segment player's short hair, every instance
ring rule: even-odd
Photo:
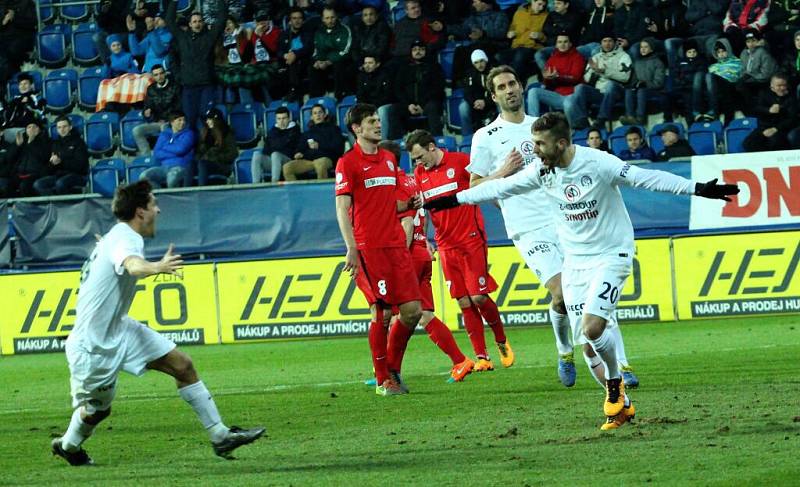
[[[165,70],[164,66],[160,64],[154,64],[151,68],[151,72],[157,69]]]
[[[639,136],[640,138],[643,137],[642,131],[639,127],[633,126],[635,127],[630,127],[626,132],[626,136],[632,134],[640,135]]]
[[[549,131],[557,140],[564,139],[571,143],[571,130],[566,117],[562,112],[547,112],[537,119],[536,119],[532,125],[532,132],[542,132]]]
[[[512,74],[519,84],[520,80],[517,73],[511,66],[507,65],[501,65],[491,69],[487,75],[485,83],[487,83],[485,87],[491,94],[495,94],[494,78],[499,75],[504,73],[508,73]]]
[[[406,150],[410,152],[414,145],[420,145],[423,149],[428,147],[432,142],[435,146],[435,138],[428,131],[421,129],[417,129],[412,132],[407,136],[405,144]]]
[[[175,110],[168,114],[168,122],[172,122],[177,119],[182,117],[186,117],[185,113],[181,110]]]
[[[600,129],[595,127],[591,127],[587,132],[587,137],[593,133],[595,131],[602,140],[602,133]]]
[[[34,81],[33,77],[29,73],[23,72],[17,76],[17,84],[21,81],[27,81],[33,85]]]
[[[351,125],[361,125],[362,121],[366,118],[373,115],[377,112],[377,108],[374,105],[365,103],[356,103],[347,111],[345,120],[348,130],[354,133]]]
[[[68,116],[64,115],[60,115],[55,119],[54,124],[59,124],[57,123],[63,121],[67,122],[70,126],[72,126],[72,122]]]
[[[150,201],[152,190],[151,184],[146,178],[131,184],[118,186],[116,190],[112,203],[112,211],[116,218],[122,221],[131,221],[135,216],[137,208],[141,208],[146,209]]]
[[[398,143],[392,140],[382,140],[378,145],[379,148],[386,150],[392,153],[395,157],[398,162],[401,157],[402,148]]]
[[[296,13],[300,13],[303,17],[305,20],[305,11],[300,7],[295,6],[290,8],[288,12],[287,17],[291,17],[291,15]]]

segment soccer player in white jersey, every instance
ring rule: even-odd
[[[433,209],[507,198],[537,190],[544,190],[551,206],[556,217],[559,240],[564,251],[563,290],[572,320],[575,340],[587,340],[600,358],[606,378],[606,398],[603,405],[606,420],[601,429],[616,429],[634,416],[635,408],[625,393],[616,356],[616,345],[610,328],[617,326],[614,316],[621,289],[630,272],[635,249],[632,225],[619,190],[621,184],[677,194],[693,194],[704,197],[730,201],[727,195],[738,194],[736,185],[718,185],[715,179],[706,183],[697,183],[667,172],[642,169],[625,163],[615,156],[599,150],[572,144],[569,124],[562,113],[551,112],[540,117],[533,125],[533,144],[541,162],[529,165],[515,175],[492,181],[459,193],[450,201],[444,198],[428,202],[425,206]]]
[[[549,313],[559,354],[558,372],[561,383],[568,387],[574,386],[576,378],[573,351],[574,347],[567,310],[561,287],[561,271],[563,259],[551,210],[543,202],[546,198],[540,189],[499,201],[509,237],[528,266],[549,291],[552,299]],[[537,159],[531,139],[531,126],[537,118],[525,115],[522,94],[523,88],[514,70],[504,65],[492,69],[486,77],[487,87],[499,109],[499,116],[490,124],[478,130],[472,140],[470,163],[466,169],[472,173],[471,186],[510,174],[509,170],[534,163]],[[638,387],[638,380],[627,361],[619,328],[615,328],[614,332],[625,384],[631,387]],[[602,371],[594,367],[589,353],[583,355],[590,370],[601,385],[603,380]]]
[[[181,256],[173,253],[172,245],[158,262],[145,261],[143,237],[154,237],[159,210],[148,180],[117,188],[111,209],[119,222],[100,239],[81,271],[75,325],[66,342],[66,352],[69,368],[74,411],[66,433],[51,442],[53,454],[62,457],[72,466],[92,465],[93,461],[81,446],[101,421],[110,415],[112,402],[116,393],[116,380],[121,370],[140,377],[148,369],[157,370],[174,377],[180,395],[193,409],[210,436],[213,449],[217,455],[228,458],[233,450],[260,437],[266,430],[261,427],[247,430],[225,426],[209,391],[199,378],[190,357],[177,349],[173,342],[127,315],[136,291],[136,283],[139,278],[160,274],[178,274],[183,264]]]

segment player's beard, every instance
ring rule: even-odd
[[[516,112],[520,110],[522,106],[522,99],[521,94],[514,97],[513,101],[509,101],[507,96],[505,101],[502,103],[500,105],[501,110],[505,112]]]

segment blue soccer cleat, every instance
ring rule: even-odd
[[[622,366],[621,369],[622,376],[625,387],[633,389],[639,387],[639,382],[638,378],[633,371],[632,367],[628,366]]]
[[[576,370],[574,360],[574,356],[572,352],[560,355],[558,363],[558,372],[559,378],[562,384],[567,387],[573,387],[576,381]]]
[[[377,382],[376,378],[372,377],[372,378],[364,380],[364,385],[370,386],[374,386],[373,387],[377,385]]]

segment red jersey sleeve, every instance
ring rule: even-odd
[[[343,157],[338,160],[335,171],[335,195],[350,195],[352,194],[355,183],[353,176],[353,172],[350,164],[348,164],[344,157]]]

